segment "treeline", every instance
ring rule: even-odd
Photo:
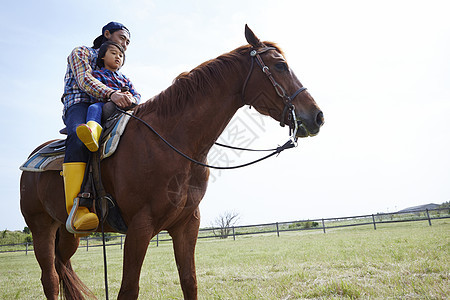
[[[14,231],[4,230],[0,232],[0,246],[3,245],[7,245],[27,243],[31,244],[33,240],[32,235],[29,228],[27,227],[23,227],[25,228],[21,231]],[[105,240],[108,241],[116,237],[121,235],[117,233],[105,233]],[[101,233],[97,232],[90,234],[91,237],[101,237],[102,235]]]
[[[4,230],[0,232],[0,245],[18,244],[25,243],[31,243],[32,241],[32,236],[30,231],[28,227],[24,227],[23,231],[14,231]]]

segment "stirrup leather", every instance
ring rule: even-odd
[[[94,232],[97,228],[98,227],[93,228],[90,230],[82,230],[84,231],[76,230],[76,229],[74,225],[75,219],[74,221],[76,213],[79,207],[79,203],[80,199],[79,197],[74,198],[74,199],[72,208],[66,222],[66,228],[70,233],[77,234],[85,234]]]

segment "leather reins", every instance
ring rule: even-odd
[[[145,121],[138,117],[133,114],[128,113],[128,112],[117,107],[118,111],[131,117],[135,119],[140,122],[155,134],[157,135],[159,139],[163,141],[166,145],[181,156],[190,161],[201,166],[210,168],[223,170],[230,169],[235,169],[245,167],[256,163],[264,160],[272,156],[277,155],[283,151],[287,149],[293,148],[297,146],[296,142],[291,139],[288,140],[285,144],[274,149],[268,150],[260,150],[263,151],[273,151],[273,152],[263,157],[245,164],[238,165],[225,167],[209,165],[198,161],[188,156],[172,145],[165,139],[150,125]],[[242,150],[248,150],[250,149],[245,149],[239,148]],[[226,146],[225,144],[220,146]]]

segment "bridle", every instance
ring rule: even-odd
[[[299,126],[304,127],[301,120],[296,116],[295,112],[295,108],[292,102],[295,97],[300,93],[306,89],[306,87],[302,87],[300,88],[290,96],[288,95],[286,91],[274,78],[268,66],[264,62],[261,57],[260,54],[264,53],[270,50],[277,50],[273,47],[266,47],[258,49],[259,50],[254,49],[250,51],[251,60],[251,64],[249,72],[243,86],[242,93],[242,99],[246,105],[244,96],[246,87],[252,73],[255,60],[272,84],[275,89],[276,93],[282,98],[285,105],[281,117],[280,122],[280,126],[285,127],[285,121],[286,115],[290,123],[289,125],[292,137],[296,140],[296,134],[298,130]]]

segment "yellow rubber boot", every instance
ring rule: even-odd
[[[84,207],[78,207],[78,198],[76,201],[75,209],[72,213],[72,209],[74,205],[74,200],[79,194],[85,171],[86,163],[82,162],[63,163],[63,175],[65,191],[66,205],[66,209],[69,215],[68,221],[65,225],[69,232],[76,233],[91,231],[95,230],[98,226],[99,222],[98,218],[95,214],[90,212],[88,208]]]
[[[102,126],[96,122],[94,121],[89,121],[85,124],[82,124],[78,126],[76,130],[78,138],[82,141],[91,152],[95,152],[98,150],[99,146],[99,141],[102,130]]]

